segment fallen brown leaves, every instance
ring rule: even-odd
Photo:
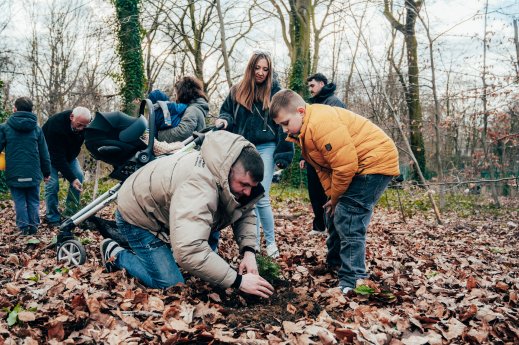
[[[278,282],[276,294],[268,301],[209,286],[198,279],[186,275],[186,285],[174,287],[164,291],[145,288],[122,272],[107,274],[101,267],[97,248],[100,238],[96,232],[78,231],[77,236],[92,240],[86,246],[88,257],[86,265],[68,270],[56,262],[55,251],[46,248],[56,231],[43,226],[38,234],[41,244],[27,244],[27,238],[18,236],[13,224],[14,214],[9,204],[0,213],[2,232],[0,244],[0,344],[29,344],[61,342],[72,344],[91,343],[124,344],[161,343],[311,344],[362,343],[376,344],[519,343],[518,299],[519,230],[515,225],[519,214],[511,213],[508,219],[481,218],[462,219],[446,216],[446,225],[437,227],[418,217],[408,220],[408,224],[400,223],[399,214],[378,209],[370,225],[367,257],[371,278],[366,283],[365,294],[344,295],[336,288],[337,278],[323,266],[326,252],[325,237],[308,237],[311,221],[310,207],[291,201],[276,210],[277,239],[282,254],[279,262],[283,269],[284,282]],[[224,230],[220,250],[235,266],[239,261],[231,232]],[[19,309],[14,325],[8,326],[8,320],[17,305]],[[104,210],[104,217],[110,217],[110,210]]]

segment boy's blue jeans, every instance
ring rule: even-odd
[[[45,188],[46,218],[48,222],[60,222],[60,215],[58,207],[59,203],[58,192],[59,194],[59,181],[58,170],[51,166],[51,171],[50,180],[46,183]],[[80,193],[70,184],[66,200],[66,206],[65,215],[71,216],[79,209]],[[83,181],[83,173],[80,167],[78,160],[75,159],[69,163],[69,166],[76,177],[82,184]]]
[[[11,195],[15,205],[16,220],[16,224],[19,230],[20,229],[27,227],[37,228],[39,224],[39,193],[40,187],[38,184],[37,186],[24,188],[10,187]]]
[[[174,258],[171,248],[164,242],[147,230],[127,223],[117,210],[116,215],[116,221],[118,229],[122,236],[126,238],[132,250],[124,250],[118,253],[114,262],[115,266],[121,269],[125,269],[132,276],[138,279],[146,286],[152,288],[166,288],[185,281]]]
[[[357,279],[368,278],[365,265],[366,245],[366,233],[373,211],[375,205],[381,196],[391,180],[392,176],[376,174],[370,175],[356,175],[353,179],[349,187],[344,194],[340,197],[335,209],[335,213],[333,219],[333,224],[329,228],[329,236],[327,240],[328,253],[327,260],[328,265],[335,266],[340,266],[338,273],[340,287],[348,287],[355,288]]]

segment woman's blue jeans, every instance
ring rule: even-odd
[[[130,275],[140,280],[146,286],[150,288],[165,288],[176,285],[178,283],[184,283],[184,279],[174,258],[173,253],[169,245],[147,230],[127,223],[117,210],[115,217],[118,229],[122,236],[126,238],[132,250],[124,250],[118,253],[114,262],[115,266],[121,269],[125,269]]]
[[[329,228],[329,236],[327,240],[328,253],[327,260],[328,264],[332,266],[340,266],[338,273],[340,286],[355,288],[357,280],[369,277],[367,276],[365,263],[366,247],[366,234],[368,226],[372,216],[374,207],[383,193],[393,176],[375,174],[370,175],[356,175],[353,179],[349,187],[344,194],[340,197],[336,207],[333,219],[333,224]]]
[[[274,223],[274,219],[270,201],[270,190],[275,166],[274,157],[274,153],[277,145],[273,142],[270,143],[260,144],[255,147],[257,149],[264,163],[264,177],[261,183],[265,190],[265,195],[257,202],[255,210],[257,218],[257,247],[260,248],[260,240],[261,236],[260,229],[260,224],[263,229],[266,245],[275,244]]]

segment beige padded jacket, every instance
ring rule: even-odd
[[[118,195],[118,209],[124,219],[129,223],[149,230],[165,241],[169,241],[176,261],[182,268],[208,282],[226,287],[230,287],[236,279],[237,273],[227,262],[210,248],[208,241],[211,232],[232,225],[235,239],[241,252],[245,246],[256,248],[256,218],[253,210],[255,202],[262,196],[262,189],[245,205],[240,205],[230,191],[228,179],[230,169],[244,147],[253,145],[242,137],[225,131],[208,132],[200,151],[195,150],[157,159],[149,163],[130,176],[123,184]]]

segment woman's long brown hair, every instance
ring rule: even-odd
[[[273,75],[272,61],[270,55],[265,52],[254,52],[249,60],[242,80],[234,87],[235,100],[250,111],[252,111],[252,106],[255,101],[262,101],[264,111],[270,107],[270,100]],[[257,62],[262,59],[265,59],[269,68],[267,77],[262,84],[257,85],[255,81],[255,69]]]

